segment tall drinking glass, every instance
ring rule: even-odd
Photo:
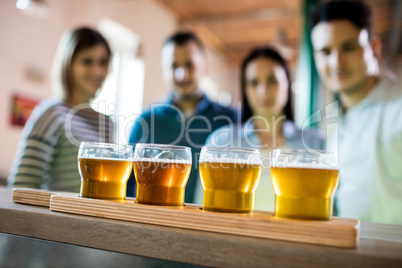
[[[78,158],[79,172],[81,176],[81,183],[80,196],[84,197],[106,199],[124,199],[126,195],[126,186],[132,167],[133,147],[129,145],[123,145],[107,143],[86,142],[82,142],[79,149]]]
[[[238,148],[202,147],[199,163],[202,186],[204,190],[203,201],[203,209],[216,211],[239,212],[249,212],[253,210],[254,206],[254,193],[258,184],[261,170],[261,156],[260,151],[256,149]]]
[[[166,145],[158,144],[137,144],[135,149],[133,166],[137,183],[137,191],[136,200],[138,203],[159,205],[184,205],[185,187],[188,180],[191,169],[192,158],[191,153],[191,148],[183,146]]]
[[[338,158],[336,153],[330,153],[322,151],[292,150],[288,149],[278,149],[273,151],[271,171],[271,178],[276,197],[275,202],[275,216],[289,218],[316,220],[329,220],[332,215],[333,197],[338,185]]]

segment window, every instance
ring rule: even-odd
[[[140,44],[139,37],[129,29],[122,25],[109,19],[104,18],[98,22],[98,29],[109,42],[113,55],[109,73],[102,90],[98,96],[92,101],[92,107],[99,112],[109,115],[114,123],[115,127],[115,142],[121,144],[127,144],[131,128],[132,128],[134,121],[142,112],[145,67],[144,63],[137,55]]]

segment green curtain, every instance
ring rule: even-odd
[[[322,92],[319,87],[319,78],[315,66],[312,45],[310,36],[311,32],[309,26],[309,19],[311,7],[321,1],[319,0],[304,0],[302,8],[302,21],[303,25],[299,48],[299,58],[297,67],[296,80],[295,105],[296,123],[300,128],[304,125],[309,125],[309,127],[319,127],[317,122],[313,123],[314,119],[309,117],[322,106]]]

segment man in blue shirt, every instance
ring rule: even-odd
[[[196,35],[190,32],[175,33],[165,41],[162,50],[162,57],[161,61],[164,77],[171,90],[170,98],[160,103],[155,103],[136,120],[129,139],[129,143],[135,146],[136,143],[153,143],[178,145],[192,147],[192,168],[185,192],[185,202],[192,203],[195,188],[198,183],[198,160],[201,148],[204,144],[209,134],[216,129],[227,124],[237,122],[237,117],[235,111],[211,101],[199,88],[199,81],[206,72],[206,66],[203,45]],[[132,175],[127,186],[127,196],[135,196],[135,180]]]

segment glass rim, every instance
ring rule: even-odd
[[[237,147],[227,147],[209,146],[203,146],[201,150],[206,150],[224,152],[246,152],[253,153],[251,152],[257,153],[261,153],[261,151],[260,150],[255,148]]]
[[[311,154],[313,153],[326,154],[328,155],[333,154],[337,154],[337,152],[335,151],[329,151],[312,149],[308,150],[309,149],[297,149],[283,148],[279,148],[277,149],[273,149],[272,153],[274,154],[279,153],[288,153],[286,154],[293,153],[307,153]]]
[[[143,148],[159,149],[164,150],[170,149],[171,150],[190,150],[191,152],[191,148],[187,146],[177,145],[164,144],[148,143],[137,143],[135,147],[136,150],[137,146]]]
[[[83,149],[97,147],[97,148],[101,148],[118,147],[129,148],[133,149],[133,146],[129,144],[124,144],[110,143],[94,142],[90,142],[84,141],[80,143],[80,148],[85,148]]]

